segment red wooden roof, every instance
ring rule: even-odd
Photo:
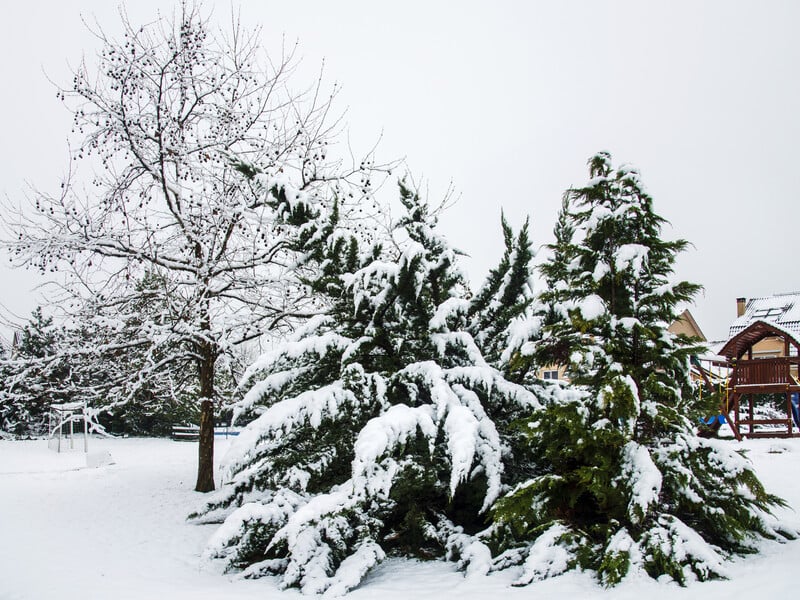
[[[719,355],[729,358],[741,358],[747,351],[751,347],[765,338],[770,337],[781,337],[788,340],[796,347],[800,350],[800,341],[794,333],[783,328],[775,324],[763,320],[759,320],[752,323],[746,328],[728,340],[721,350],[717,351]]]

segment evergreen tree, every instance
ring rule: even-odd
[[[483,284],[471,299],[467,312],[467,329],[489,364],[501,371],[506,379],[518,384],[531,384],[528,388],[537,398],[543,392],[527,375],[521,367],[523,345],[540,330],[539,303],[534,294],[535,269],[533,265],[534,254],[529,237],[529,224],[527,220],[516,236],[503,216],[501,223],[504,238],[505,250],[498,265],[491,270]],[[505,409],[491,414],[513,459],[506,462],[504,470],[504,486],[513,486],[528,478],[534,457],[526,437],[515,422],[528,416],[523,411]],[[491,535],[491,531],[479,532],[481,538]]]
[[[388,552],[426,557],[449,553],[474,570],[488,569],[489,548],[470,535],[486,527],[486,512],[503,491],[502,475],[507,462],[513,459],[497,422],[508,422],[538,405],[535,396],[488,365],[469,332],[467,316],[470,310],[465,282],[456,265],[456,254],[435,231],[435,218],[418,196],[401,184],[401,199],[407,214],[397,223],[389,249],[363,244],[336,228],[335,213],[324,235],[311,235],[325,244],[308,247],[322,262],[322,274],[308,283],[325,296],[330,308],[251,366],[244,380],[249,390],[237,409],[260,414],[238,438],[227,458],[227,483],[193,515],[199,522],[228,518],[209,544],[208,556],[223,559],[229,569],[243,569],[246,577],[280,573],[283,586],[298,586],[305,592],[341,593],[357,585],[368,570]]]
[[[110,432],[134,435],[168,436],[174,423],[197,423],[199,416],[197,401],[199,395],[194,354],[190,345],[174,332],[179,329],[177,313],[185,306],[184,300],[166,272],[149,268],[132,285],[136,293],[109,304],[105,299],[86,301],[79,312],[71,317],[77,332],[91,350],[89,354],[74,347],[73,361],[84,373],[84,386],[75,392],[92,398],[90,403],[98,413],[98,419]],[[215,403],[225,399],[233,386],[229,385],[226,390],[216,390]]]
[[[568,191],[558,223],[550,261],[541,269],[549,286],[542,298],[542,329],[528,355],[532,362],[568,364],[569,387],[553,386],[543,409],[534,413],[525,426],[537,464],[537,473],[499,501],[494,511],[497,531],[509,536],[502,543],[512,547],[501,560],[526,562],[518,584],[524,584],[577,567],[595,570],[603,584],[617,584],[632,568],[656,577],[666,574],[677,581],[725,577],[725,554],[751,551],[756,538],[794,535],[781,529],[768,511],[783,502],[765,491],[745,457],[720,441],[698,438],[687,416],[690,394],[689,355],[696,350],[686,338],[668,333],[667,327],[678,315],[677,304],[691,300],[699,286],[684,282],[670,283],[675,257],[688,245],[684,240],[664,241],[660,235],[664,220],[653,212],[652,199],[643,188],[638,171],[628,167],[613,168],[608,153],[599,153],[589,161],[591,180],[584,187]],[[520,548],[508,539],[535,540]]]
[[[468,312],[469,331],[486,358],[493,366],[500,367],[504,364],[503,354],[515,324],[524,318],[533,302],[533,261],[534,256],[529,237],[529,225],[527,220],[516,237],[503,215],[501,222],[505,245],[504,254],[498,266],[491,270],[485,282],[471,301]]]
[[[44,315],[41,307],[37,307],[20,332],[18,345],[11,352],[0,359],[0,376],[2,380],[0,391],[0,431],[13,436],[39,436],[47,433],[47,415],[50,404],[68,401],[62,383],[68,377],[68,367],[58,357],[57,347],[64,334],[54,325],[52,317]]]

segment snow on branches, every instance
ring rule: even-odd
[[[103,316],[113,317],[118,306],[149,300],[155,294],[165,312],[134,332],[144,345],[156,346],[169,337],[169,348],[189,349],[201,412],[198,492],[213,489],[213,403],[219,399],[217,384],[223,362],[235,360],[235,349],[261,337],[290,330],[296,323],[321,312],[324,308],[303,282],[320,266],[301,251],[334,208],[355,232],[378,210],[372,194],[390,167],[376,165],[370,151],[360,161],[339,144],[344,132],[335,107],[336,85],[329,89],[320,78],[309,86],[295,81],[297,61],[292,48],[282,48],[279,56],[267,57],[257,30],[247,30],[235,15],[226,29],[218,31],[202,14],[200,5],[186,0],[172,13],[140,26],[123,19],[121,40],[109,38],[101,29],[93,31],[102,46],[95,62],[80,61],[71,83],[58,93],[73,116],[74,149],[69,177],[55,194],[35,191],[29,207],[3,210],[5,245],[17,265],[65,274],[58,303],[91,298]],[[164,357],[152,377],[162,376],[185,358],[183,353]],[[151,273],[164,284],[145,290],[136,284]]]
[[[607,152],[590,158],[590,182],[566,193],[549,259],[541,268],[547,282],[538,311],[541,325],[529,342],[515,341],[540,363],[566,365],[569,386],[553,385],[544,399],[544,408],[531,416],[527,433],[538,472],[500,499],[494,507],[496,539],[524,565],[520,585],[574,568],[593,569],[602,583],[613,586],[633,570],[657,577],[667,575],[680,583],[727,576],[723,563],[728,553],[748,552],[757,538],[792,537],[798,533],[780,526],[768,512],[783,502],[764,491],[749,462],[728,445],[697,437],[686,413],[692,399],[688,357],[699,349],[691,340],[666,330],[677,315],[679,303],[689,301],[700,287],[687,282],[670,282],[675,256],[687,246],[685,240],[666,241],[661,238],[662,218],[655,214],[637,171],[629,167],[614,168]]]
[[[329,240],[325,251],[330,264],[340,265],[338,285],[328,286],[331,310],[253,364],[244,383],[250,388],[240,408],[257,415],[225,457],[226,484],[194,514],[199,521],[228,519],[207,549],[207,557],[223,560],[229,569],[243,569],[246,577],[279,572],[283,585],[299,586],[304,592],[342,592],[358,584],[365,573],[390,550],[429,556],[443,553],[452,527],[480,528],[489,508],[502,492],[505,463],[512,458],[506,438],[489,415],[505,413],[507,422],[538,407],[538,400],[529,390],[506,380],[500,372],[488,365],[467,329],[465,286],[452,249],[435,231],[435,219],[416,195],[401,185],[401,198],[408,213],[397,224],[398,251],[369,248],[348,264]]]

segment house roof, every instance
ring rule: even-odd
[[[782,330],[790,332],[796,336],[800,336],[800,292],[794,292],[764,297],[752,298],[747,301],[744,314],[736,319],[729,328],[729,339],[734,337],[757,321],[763,321],[774,324]]]
[[[717,354],[730,358],[740,358],[751,347],[766,337],[780,336],[786,338],[800,349],[800,333],[795,332],[775,323],[760,319],[750,324],[744,329],[740,331],[729,339]]]

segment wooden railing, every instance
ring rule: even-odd
[[[796,383],[792,376],[792,371],[797,374],[797,367],[791,367],[800,363],[800,357],[781,357],[777,358],[746,360],[741,360],[735,365],[732,381],[733,386],[789,385]]]

